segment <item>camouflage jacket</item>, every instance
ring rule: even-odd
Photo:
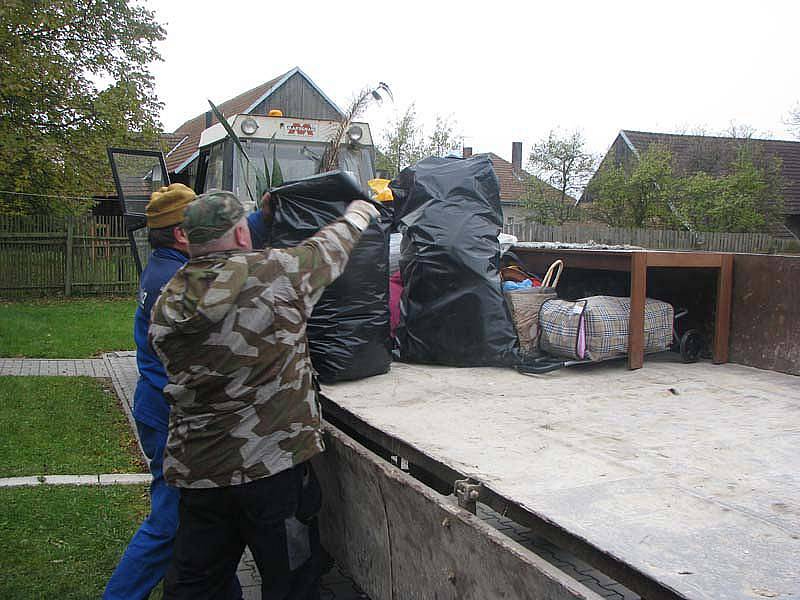
[[[361,231],[343,219],[324,228],[298,247],[257,252],[226,252],[195,258],[180,269],[165,287],[153,310],[149,337],[168,374],[169,382],[163,391],[171,405],[168,440],[163,465],[165,479],[172,486],[202,488],[236,485],[267,477],[307,460],[324,449],[320,429],[320,418],[306,336],[306,322],[325,287],[342,273]]]

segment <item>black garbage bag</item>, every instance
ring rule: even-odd
[[[308,323],[307,333],[311,359],[321,382],[328,383],[362,378],[388,372],[391,360],[388,299],[389,264],[388,247],[390,220],[383,218],[371,224],[358,243],[343,274],[325,290]],[[342,216],[352,200],[369,198],[351,176],[336,170],[293,182],[272,190],[272,212],[271,244],[275,247],[295,246],[314,234],[322,227]]]
[[[403,171],[393,183],[393,188],[403,191],[403,201],[394,208],[399,229],[404,235],[401,250],[400,267],[404,288],[401,304],[401,318],[397,333],[397,355],[404,361],[461,366],[510,365],[518,362],[518,341],[502,291],[499,273],[500,249],[497,237],[501,230],[502,220],[498,181],[489,158],[480,156],[467,159],[428,158]]]

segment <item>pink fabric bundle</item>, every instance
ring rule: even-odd
[[[390,332],[392,337],[395,337],[395,332],[400,321],[400,303],[403,290],[403,284],[399,270],[390,276],[389,285],[389,299],[390,321]]]

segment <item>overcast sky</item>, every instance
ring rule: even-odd
[[[604,153],[620,129],[655,131],[723,131],[733,122],[754,127],[760,137],[792,138],[784,123],[787,113],[800,99],[798,32],[800,1],[592,1],[508,2],[504,0],[447,2],[404,0],[391,3],[331,1],[280,2],[240,0],[146,0],[168,32],[160,49],[165,61],[154,66],[157,92],[165,106],[161,122],[170,132],[185,120],[207,110],[206,98],[219,103],[299,65],[339,106],[346,106],[354,91],[382,80],[392,85],[396,104],[370,109],[367,118],[375,135],[380,133],[395,113],[415,101],[419,117],[430,122],[436,113],[456,119],[465,142],[477,152],[491,151],[510,159],[512,141],[523,141],[526,160],[531,144],[553,128],[581,129],[592,152]]]

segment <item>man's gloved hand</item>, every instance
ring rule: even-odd
[[[369,225],[372,219],[379,217],[379,211],[372,203],[362,200],[354,200],[348,207],[344,215],[345,220],[346,220],[361,231],[364,231]]]
[[[271,220],[271,196],[268,191],[263,194],[261,201],[261,216],[265,223],[269,223]]]

